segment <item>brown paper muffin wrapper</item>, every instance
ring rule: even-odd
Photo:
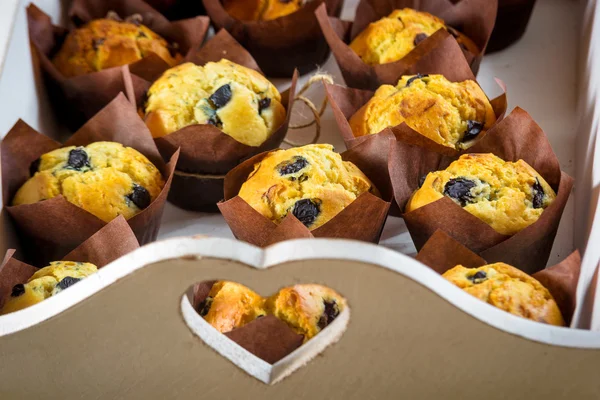
[[[284,322],[272,315],[268,315],[257,319],[241,327],[223,334],[251,353],[269,363],[273,364],[280,360],[291,353],[303,344],[303,336],[296,333]],[[193,305],[196,310],[200,304],[208,295],[212,287],[217,281],[205,281],[195,285],[194,290],[194,300]]]
[[[328,16],[323,8],[316,9],[316,15],[323,33],[336,59],[346,83],[349,87],[373,90],[383,84],[394,84],[402,74],[421,72],[426,74],[431,69],[436,70],[438,63],[450,65],[454,62],[465,62],[476,75],[493,27],[496,14],[497,0],[463,0],[455,4],[448,0],[362,0],[358,5],[354,22],[344,21]],[[481,51],[476,55],[462,50],[452,35],[445,30],[440,30],[424,40],[403,58],[395,62],[371,66],[365,63],[349,46],[352,40],[371,23],[389,15],[394,9],[410,8],[427,12],[442,18],[445,22],[470,38]],[[410,69],[416,63],[420,63],[422,70]]]
[[[101,71],[75,77],[65,77],[52,63],[51,58],[60,48],[68,32],[67,29],[52,25],[51,18],[31,3],[27,9],[30,40],[34,51],[34,68],[39,68],[43,74],[51,103],[60,118],[73,132],[122,92],[127,93],[131,100],[134,95],[129,89],[123,75],[126,68],[120,67],[109,68]],[[208,18],[200,17],[174,22],[170,22],[158,12],[141,0],[75,0],[70,9],[69,14],[73,22],[71,28],[95,19],[104,18],[110,10],[124,17],[138,14],[142,16],[142,23],[171,43],[177,44],[183,57],[195,51],[203,41],[209,26]],[[159,57],[155,55],[143,59],[130,65],[134,82],[140,79],[152,79],[170,67]],[[143,85],[132,86],[141,89]],[[142,96],[142,93],[135,93],[135,96]]]
[[[100,268],[128,253],[139,248],[139,244],[133,232],[123,217],[119,216],[98,231],[69,253],[60,258],[51,261],[62,260],[66,261],[89,262]],[[13,286],[17,284],[24,284],[39,269],[33,266],[18,260],[15,256],[15,249],[10,249],[6,253],[0,269],[0,309],[10,295]]]
[[[553,266],[544,269],[531,275],[550,291],[556,302],[567,324],[570,324],[576,305],[576,292],[581,266],[580,251],[576,250],[561,262]],[[429,239],[417,255],[416,259],[441,274],[460,264],[467,268],[477,268],[489,263],[484,259],[464,246],[439,229]],[[517,268],[522,269],[520,264],[509,264]]]
[[[177,0],[145,0],[145,2],[151,5],[155,9],[165,16],[168,20],[174,21],[194,17],[200,15],[205,15],[206,12],[201,1]]]
[[[516,108],[511,114],[487,132],[485,136],[469,149],[467,153],[492,153],[506,161],[516,162],[520,159],[524,160],[538,172],[556,192],[557,196],[553,203],[547,207],[536,222],[512,236],[502,235],[446,197],[404,214],[403,217],[417,249],[421,249],[425,243],[438,229],[445,232],[489,262],[504,262],[511,265],[518,265],[520,269],[531,274],[544,268],[548,260],[561,217],[573,185],[573,178],[560,170],[559,162],[544,132],[524,110]],[[423,146],[416,146],[397,141],[390,154],[389,167],[395,199],[399,207],[403,210],[413,192],[418,188],[420,178],[430,172],[444,169],[457,158],[443,155]]]
[[[266,21],[241,21],[234,18],[227,13],[223,7],[220,0],[203,0],[206,11],[216,30],[225,29],[245,48],[250,52],[267,76],[288,78],[297,68],[302,75],[313,70],[328,59],[329,48],[323,36],[314,12],[322,3],[326,5],[328,15],[339,16],[343,6],[343,0],[316,0],[310,2],[296,12],[274,20]]]
[[[358,240],[375,243],[379,242],[380,236],[389,211],[391,195],[391,185],[386,173],[388,143],[378,142],[369,142],[341,154],[344,161],[351,161],[370,179],[382,194],[382,199],[370,193],[364,193],[326,223],[312,231],[302,224],[293,214],[289,213],[279,225],[266,218],[238,196],[239,191],[256,164],[270,153],[266,152],[245,161],[226,175],[224,189],[224,201],[218,203],[218,207],[236,238],[258,246],[264,247],[277,242],[298,238],[341,238]]]
[[[61,196],[27,205],[9,206],[16,192],[30,176],[29,170],[31,163],[43,154],[60,147],[60,144],[37,132],[20,119],[2,141],[0,145],[2,166],[3,202],[17,229],[26,261],[38,266],[59,259],[82,243],[107,224],[95,216],[71,203]],[[164,207],[178,157],[177,152],[166,165],[156,147],[148,130],[124,95],[120,94],[67,141],[63,146],[81,146],[100,141],[108,141],[117,142],[137,150],[146,156],[161,172],[166,183],[156,199],[145,209],[127,221],[141,245],[156,240]]]
[[[495,25],[488,44],[486,52],[490,53],[502,50],[515,42],[521,38],[525,32],[535,5],[536,0],[498,0],[498,11]]]
[[[216,211],[216,203],[223,199],[223,183],[224,175],[244,160],[257,154],[278,148],[286,136],[292,111],[293,99],[296,93],[297,71],[292,76],[291,88],[282,93],[282,102],[287,111],[286,120],[261,146],[248,146],[237,141],[214,126],[207,124],[190,125],[168,135],[155,139],[155,143],[166,160],[180,148],[180,155],[169,201],[181,208],[197,211]],[[251,69],[261,72],[257,64],[249,53],[225,30],[222,30],[197,51],[189,55],[186,61],[201,65],[211,62],[217,62],[224,58]],[[152,83],[144,80],[143,85],[145,93]],[[144,101],[140,97],[139,102]]]

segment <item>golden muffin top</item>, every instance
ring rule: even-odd
[[[412,211],[446,196],[467,211],[489,225],[498,232],[505,235],[513,235],[537,221],[543,211],[556,199],[556,194],[543,177],[524,161],[507,162],[492,154],[466,154],[450,164],[445,170],[428,173],[420,188],[414,192],[406,207],[406,212]]]
[[[346,300],[339,294],[330,288],[316,284],[301,284],[284,288],[266,299],[243,285],[229,281],[217,281],[211,289],[207,297],[197,307],[198,313],[209,323],[220,332],[225,333],[245,325],[265,315],[272,315],[284,322],[297,333],[303,335],[305,341],[310,339],[335,320],[346,306]]]
[[[422,41],[441,29],[449,30],[457,39],[461,45],[472,53],[478,53],[477,46],[469,39],[455,30],[446,26],[443,20],[429,13],[408,8],[393,10],[390,15],[372,23],[350,43],[350,47],[366,64],[375,65],[388,63],[400,60],[410,52]]]
[[[30,170],[31,176],[17,192],[13,200],[13,205],[30,204],[62,195],[66,200],[80,207],[106,222],[110,221],[119,215],[129,219],[150,205],[160,192],[164,184],[160,171],[142,154],[136,150],[113,142],[96,142],[84,147],[68,147],[57,149],[43,155],[33,163]]]
[[[279,223],[290,212],[312,231],[327,222],[363,193],[370,191],[378,195],[377,190],[371,182],[354,164],[342,160],[341,156],[333,151],[333,146],[325,144],[317,144],[283,150],[273,151],[255,165],[253,171],[241,187],[239,196],[257,211],[272,221]]]
[[[110,68],[129,64],[138,61],[152,53],[156,54],[170,66],[176,65],[176,57],[171,56],[168,43],[161,37],[143,25],[130,22],[118,21],[111,19],[94,20],[71,32],[67,36],[61,48],[53,58],[53,62],[59,71],[67,77],[72,77],[99,71]]]
[[[324,286],[316,284],[301,284],[281,289],[278,293],[268,298],[265,304],[267,311],[286,323],[297,333],[303,335],[305,341],[309,340],[334,321],[346,306],[346,300],[334,290]]]
[[[553,325],[561,326],[565,325],[562,315],[551,293],[537,280],[514,267],[503,263],[495,263],[476,268],[466,268],[462,265],[458,265],[444,273],[443,277],[475,297],[512,314],[535,321]]]
[[[288,15],[297,11],[307,3],[307,0],[223,0],[223,7],[231,16],[239,20],[246,21],[264,21],[271,20]]]
[[[411,128],[439,144],[457,149],[465,149],[471,146],[480,135],[488,130],[496,121],[495,113],[486,95],[475,81],[451,82],[442,75],[423,75],[403,76],[396,86],[384,85],[378,88],[373,97],[350,118],[349,123],[355,137],[378,133],[386,128],[396,126],[404,122]]]
[[[259,295],[250,289],[238,283],[227,281],[218,281],[212,287],[206,299],[201,302],[197,308],[200,315],[215,328],[220,332],[225,333],[243,326],[259,317],[266,315],[264,308],[264,299]]]
[[[63,261],[54,261],[48,266],[40,269],[24,284],[18,284],[13,287],[11,294],[1,310],[0,314],[6,314],[26,308],[54,295],[78,282],[80,280],[96,272],[98,267],[90,263]]]
[[[211,124],[239,142],[249,146],[260,146],[275,131],[282,125],[286,117],[286,111],[281,102],[281,96],[274,85],[258,72],[223,59],[216,63],[210,62],[203,66],[187,63],[169,69],[150,87],[145,107],[146,123],[155,138],[162,137],[192,124]]]

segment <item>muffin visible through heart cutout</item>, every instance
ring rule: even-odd
[[[272,384],[282,379],[309,361],[339,339],[345,330],[349,319],[349,311],[346,299],[330,288],[316,284],[300,284],[280,289],[277,293],[265,298],[243,285],[229,281],[216,281],[212,280],[195,284],[182,299],[182,310],[184,318],[194,333],[215,350],[251,375],[265,383]]]

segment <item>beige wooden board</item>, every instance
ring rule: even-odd
[[[430,290],[399,273],[379,266],[346,260],[319,260],[291,261],[261,271],[223,258],[189,258],[155,263],[137,270],[63,312],[30,328],[0,338],[0,399],[41,399],[42,398],[85,399],[107,398],[156,399],[238,398],[253,399],[276,398],[311,399],[376,399],[399,398],[521,399],[556,398],[597,399],[600,394],[597,372],[600,368],[600,350],[571,348],[546,345],[495,329],[455,307]],[[326,284],[342,293],[348,300],[352,311],[349,326],[339,342],[279,383],[269,386],[250,376],[206,346],[184,323],[179,307],[182,296],[193,282],[216,278],[235,280],[265,294],[273,293],[283,285],[314,282]],[[105,275],[113,274],[115,267],[128,268],[118,262],[108,266]],[[530,322],[542,332],[547,327]],[[155,249],[147,248],[135,253],[149,253]],[[500,311],[481,303],[492,313]],[[480,304],[474,299],[465,306]],[[569,330],[555,328],[555,333]],[[399,263],[406,257],[398,256]]]

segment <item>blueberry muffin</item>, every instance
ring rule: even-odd
[[[255,165],[253,171],[241,187],[239,196],[258,212],[274,222],[279,223],[290,212],[311,230],[315,229],[324,224],[340,212],[362,194],[369,191],[378,196],[377,190],[366,176],[353,163],[343,161],[340,155],[334,152],[331,145],[318,144],[283,150],[273,151]]]
[[[168,70],[150,87],[145,108],[145,120],[154,138],[162,137],[192,124],[211,124],[240,143],[250,146],[259,146],[271,136],[283,123],[286,117],[286,111],[281,102],[281,96],[275,87],[264,76],[253,70],[224,59],[216,63],[210,62],[203,66],[186,63]]]
[[[456,38],[464,51],[473,54],[478,54],[480,49],[467,37],[454,29],[445,25],[443,20],[426,12],[418,11],[408,8],[403,9],[394,10],[390,15],[372,23],[350,43],[350,47],[366,64],[375,65],[388,63],[400,60],[413,50],[419,43],[441,29],[446,29]]]
[[[406,212],[410,212],[446,196],[467,211],[489,225],[498,232],[505,235],[513,235],[537,221],[543,212],[556,198],[555,192],[541,176],[522,159],[515,162],[506,162],[492,154],[466,154],[450,164],[445,170],[428,173],[419,189],[414,192],[406,207]]]
[[[57,261],[49,263],[50,265],[39,270],[24,284],[18,284],[13,287],[11,294],[0,312],[0,314],[6,314],[23,309],[38,303],[58,293],[97,271],[97,267],[95,265],[88,263],[65,261]]]
[[[303,7],[307,0],[223,0],[223,7],[231,16],[239,20],[246,21],[264,21],[276,19],[294,13]]]
[[[118,21],[111,19],[99,19],[92,21],[69,33],[60,49],[53,59],[54,66],[66,77],[73,77],[136,62],[153,53],[157,55],[170,66],[174,66],[179,56],[171,56],[168,43],[161,37],[144,26],[133,22]]]
[[[502,263],[495,263],[472,269],[458,265],[444,273],[443,277],[473,296],[494,306],[515,315],[532,320],[552,325],[564,326],[565,323],[556,302],[550,293],[542,284],[532,277],[512,266]]]
[[[239,328],[266,314],[264,307],[264,300],[262,297],[243,285],[234,282],[226,281],[217,281],[212,287],[207,298],[202,301],[197,307],[198,313],[209,323],[221,333],[225,333],[237,328]]]
[[[386,128],[396,126],[404,122],[415,131],[439,144],[459,150],[470,147],[480,135],[489,129],[496,121],[495,113],[486,95],[475,81],[451,82],[442,75],[416,75],[402,77],[396,86],[384,85],[378,88],[373,97],[350,118],[349,123],[355,137],[378,133]]]
[[[160,171],[143,155],[136,150],[113,142],[96,142],[84,147],[65,147],[46,153],[32,164],[30,170],[31,176],[17,192],[12,202],[14,206],[34,203],[62,195],[66,200],[87,211],[107,223],[119,215],[123,215],[127,220],[144,209],[158,196],[164,184]]]
[[[346,301],[340,294],[329,288],[316,284],[302,284],[284,288],[277,293],[266,300],[266,308],[268,313],[287,323],[296,333],[303,335],[305,341],[309,340],[334,321],[337,316],[343,311],[346,306]]]

